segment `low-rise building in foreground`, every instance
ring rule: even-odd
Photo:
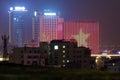
[[[49,44],[45,42],[41,42],[39,47],[18,47],[13,49],[13,53],[10,54],[9,62],[11,63],[27,65],[32,65],[45,66],[49,65],[54,67],[58,67],[73,68],[85,68],[90,69],[92,64],[91,63],[91,59],[92,61],[90,54],[91,56],[91,50],[89,48],[83,47],[79,47],[77,46],[77,42],[74,40],[67,41],[63,40],[52,40],[50,44]]]

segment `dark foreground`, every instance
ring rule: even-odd
[[[46,68],[36,67],[20,66],[16,65],[18,66],[14,65],[0,65],[0,80],[120,80],[120,73],[108,72],[103,71],[91,70],[85,70],[75,69],[71,69],[55,68]]]

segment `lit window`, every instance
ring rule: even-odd
[[[65,58],[65,55],[63,55],[63,58]]]
[[[115,63],[112,63],[113,66],[115,66]]]
[[[35,16],[37,16],[37,12],[35,10],[34,15]]]
[[[14,20],[17,20],[15,17]]]
[[[67,63],[69,63],[69,60],[67,60]]]
[[[65,60],[61,61],[64,63],[65,63]]]
[[[65,53],[65,50],[63,50],[63,53]]]
[[[63,48],[65,48],[65,45],[63,45]]]
[[[118,51],[118,54],[120,54],[120,51]]]
[[[65,67],[65,65],[62,66]]]
[[[54,48],[56,50],[58,50],[58,45],[55,45]]]

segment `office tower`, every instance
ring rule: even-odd
[[[58,39],[62,39],[63,37],[62,31],[63,23],[63,18],[60,17],[60,14],[50,10],[44,10],[44,12],[36,11],[34,13],[33,23],[32,32],[33,39],[38,43],[41,42],[50,42],[52,40]]]
[[[63,31],[64,39],[66,40],[70,40],[70,39],[74,40],[72,39],[76,40],[76,41],[79,47],[80,46],[89,47],[91,50],[93,55],[94,54],[95,54],[99,52],[99,23],[97,22],[64,22]]]
[[[24,38],[25,32],[24,34],[25,22],[25,18],[27,17],[25,17],[27,10],[26,11],[25,7],[21,7],[17,6],[15,7],[10,7],[10,10],[8,11],[9,13],[9,42],[14,45],[16,46],[20,46],[19,47],[23,46],[25,41]]]

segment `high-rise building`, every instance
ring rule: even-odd
[[[97,22],[64,22],[63,31],[63,33],[64,39],[69,40],[71,39],[76,40],[78,46],[80,46],[89,47],[91,50],[92,54],[95,54],[99,52],[99,23]]]
[[[46,10],[43,12],[36,11],[34,12],[33,25],[32,29],[33,41],[34,39],[37,43],[42,42],[49,42],[53,40],[59,40],[63,39],[69,41],[67,40],[71,40],[76,41],[78,46],[89,47],[91,50],[92,55],[93,53],[95,54],[99,52],[99,23],[97,22],[64,22],[63,18],[60,17],[59,13],[53,12],[55,11]]]
[[[14,45],[17,46],[21,47],[21,45],[22,47],[25,41],[24,38],[25,32],[24,34],[25,20],[25,15],[27,11],[25,8],[26,7],[15,6],[17,7],[10,7],[9,14],[9,42]]]
[[[33,41],[34,39],[37,43],[42,42],[50,42],[52,40],[58,39],[62,39],[63,37],[63,33],[62,35],[63,31],[62,33],[63,21],[64,21],[63,18],[60,17],[60,14],[50,10],[44,10],[44,12],[36,11],[34,12],[33,25],[32,29],[32,33]]]

